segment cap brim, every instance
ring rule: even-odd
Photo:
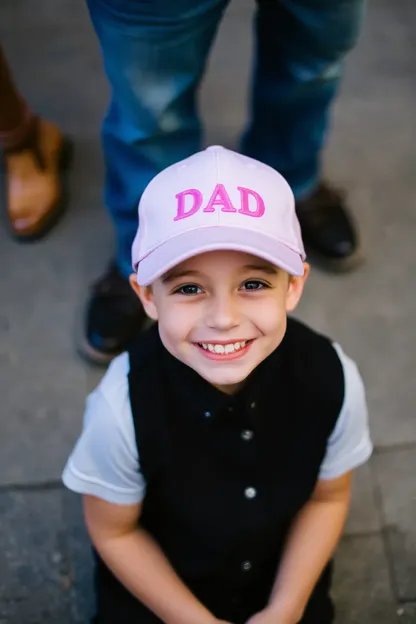
[[[140,285],[147,286],[180,263],[196,255],[212,251],[227,250],[238,251],[254,255],[263,259],[295,276],[302,276],[304,272],[303,260],[304,256],[303,250],[296,251],[261,232],[233,227],[213,226],[191,231],[187,231],[172,238],[158,247],[139,262],[137,270],[137,281]]]

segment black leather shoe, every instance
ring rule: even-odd
[[[343,194],[322,182],[317,190],[307,199],[297,202],[296,209],[300,224],[304,243],[307,255],[312,260],[331,270],[341,272],[352,270],[362,263],[362,258],[359,248],[358,236],[352,220],[348,213]]]
[[[120,273],[115,265],[111,265],[108,271],[93,284],[82,325],[79,329],[79,334],[77,342],[78,350],[83,357],[95,364],[106,365],[116,356],[127,349],[129,343],[143,328],[147,318],[140,302],[127,280]]]

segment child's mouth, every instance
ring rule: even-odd
[[[253,341],[253,339],[247,340],[225,343],[204,343],[194,343],[204,355],[209,359],[222,360],[234,359],[242,356],[247,352]]]

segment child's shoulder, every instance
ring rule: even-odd
[[[297,319],[290,317],[288,319],[285,340],[287,351],[291,354],[294,359],[300,356],[307,357],[307,362],[312,363],[312,359],[316,364],[316,358],[322,358],[336,356],[336,351],[333,340],[325,334],[319,332]]]
[[[130,365],[129,362],[129,354],[124,352],[113,359],[103,377],[95,390],[90,396],[101,395],[113,409],[113,411],[117,411],[117,407],[123,404],[128,394],[128,377]]]
[[[107,400],[112,405],[118,405],[124,401],[128,394],[129,390],[129,375],[132,362],[132,358],[139,364],[146,367],[147,372],[149,372],[149,364],[152,358],[158,357],[158,345],[161,345],[157,326],[152,326],[146,331],[139,335],[131,344],[129,350],[124,352],[115,358],[110,364],[97,389]]]
[[[345,388],[345,368],[350,360],[345,354],[340,346],[327,336],[315,330],[298,320],[289,318],[285,339],[287,356],[297,377],[304,384],[326,394],[334,394],[342,398]]]
[[[135,368],[143,364],[148,368],[153,360],[158,360],[163,349],[159,333],[158,325],[154,322],[148,329],[138,335],[135,340],[132,341],[129,347],[128,354],[129,360]]]
[[[332,342],[331,338],[321,332],[317,331],[307,324],[300,320],[292,317],[288,317],[287,324],[287,335],[290,339],[293,346],[300,348],[316,348],[323,342]]]

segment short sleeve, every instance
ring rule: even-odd
[[[128,355],[124,354],[113,362],[99,386],[87,399],[83,429],[65,467],[62,477],[65,486],[77,493],[93,495],[112,503],[123,505],[135,504],[143,499],[145,491],[145,482],[140,470],[137,446],[135,440],[134,428],[128,392]]]
[[[355,362],[346,355],[338,344],[334,345],[344,369],[345,391],[343,405],[336,425],[328,441],[326,453],[319,474],[319,479],[334,479],[366,462],[371,455],[373,448],[370,437],[368,421],[368,413],[363,382]]]

